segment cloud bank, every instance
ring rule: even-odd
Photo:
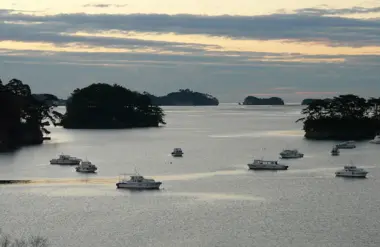
[[[342,92],[342,87],[346,91],[352,92],[366,90],[370,93],[380,91],[380,86],[378,69],[380,65],[380,19],[355,19],[337,15],[380,13],[379,7],[368,8],[354,7],[343,9],[315,8],[299,9],[292,13],[286,13],[255,16],[232,16],[228,15],[214,16],[197,15],[133,14],[91,14],[79,13],[47,15],[0,9],[0,75],[11,78],[16,76],[34,85],[37,91],[60,92],[59,95],[67,96],[74,88],[87,85],[94,82],[117,82],[137,90],[146,90],[159,94],[164,94],[170,91],[189,87],[195,90],[208,92],[217,95],[223,102],[237,102],[248,91],[264,94],[274,94],[271,88],[286,91],[284,97],[304,97],[309,91],[322,96],[326,92]],[[269,49],[265,52],[255,49],[253,41],[270,42],[280,45],[307,44],[311,51],[318,44],[333,49],[336,53],[325,52],[321,55],[308,55],[301,52],[273,52]],[[228,50],[220,44],[204,43],[194,38],[186,41],[180,38],[185,35],[196,35],[211,40],[219,37],[226,42],[244,40],[251,46],[249,52],[242,47],[236,46]],[[354,49],[367,48],[366,52],[359,55],[348,55],[339,51],[344,48]],[[148,38],[164,34],[178,35],[179,39],[161,40]],[[87,8],[115,8],[124,6],[106,4],[88,4]]]
[[[128,6],[128,4],[85,4],[87,5],[83,5],[83,7],[98,8],[110,8],[114,7],[116,8],[120,8]]]
[[[61,33],[70,33],[79,31],[90,32],[114,31],[127,32],[173,33],[180,34],[196,34],[226,37],[237,39],[270,40],[286,40],[294,42],[313,42],[320,43],[330,46],[345,46],[352,47],[375,46],[380,45],[380,19],[357,19],[338,17],[324,16],[320,13],[328,11],[342,12],[355,11],[351,9],[330,10],[304,9],[298,11],[303,14],[276,14],[257,16],[217,16],[183,15],[147,14],[111,15],[107,14],[86,14],[82,13],[41,16],[26,14],[13,13],[9,11],[0,11],[1,31],[8,40],[21,41],[28,38],[19,34],[23,30],[30,33],[32,29],[36,35],[50,33],[50,35]],[[57,37],[56,39],[64,39],[66,37]],[[3,34],[0,38],[4,41]],[[318,16],[312,13],[319,13]],[[370,11],[378,10],[374,8]],[[304,14],[308,12],[313,14]]]

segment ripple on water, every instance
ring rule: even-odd
[[[220,193],[216,193],[208,192],[210,193],[198,192],[171,192],[167,193],[163,193],[160,195],[166,196],[170,196],[189,197],[194,198],[198,200],[232,200],[257,201],[265,201],[265,198],[261,197],[244,194],[232,194]]]

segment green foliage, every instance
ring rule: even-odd
[[[189,89],[181,89],[177,92],[173,92],[168,94],[169,95],[158,97],[153,95],[146,92],[144,92],[144,95],[148,96],[152,101],[153,104],[158,105],[163,105],[167,106],[176,105],[176,106],[181,105],[204,106],[205,104],[206,106],[211,105],[218,105],[219,103],[218,99],[209,94],[206,94],[198,92],[193,91]]]
[[[156,127],[160,124],[165,124],[163,110],[159,107],[152,104],[151,100],[148,96],[127,89],[117,84],[112,85],[100,83],[88,86],[82,89],[76,89],[69,98],[66,105],[66,112],[62,119],[62,125],[66,128],[100,129],[105,128],[123,128],[146,127]]]
[[[372,138],[380,129],[380,99],[372,98],[368,100],[351,94],[338,96],[331,99],[318,99],[314,100],[305,108],[300,112],[306,116],[296,121],[303,121],[306,136],[311,135],[314,133],[324,133],[325,138],[329,138],[333,139],[337,138],[342,139],[344,138],[353,139]]]
[[[12,79],[6,84],[0,83],[0,112],[2,120],[0,124],[0,150],[5,149],[12,149],[22,145],[42,143],[42,131],[46,134],[51,133],[44,128],[50,124],[48,120],[55,125],[61,117],[61,114],[52,110],[56,105],[49,103],[34,96],[31,92],[30,88],[27,84],[23,84],[19,79]]]

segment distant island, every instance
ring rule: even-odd
[[[62,99],[60,99],[56,96],[52,94],[48,94],[47,93],[43,94],[33,94],[33,98],[34,97],[39,100],[45,101],[49,104],[57,106],[65,106],[66,104],[66,100]]]
[[[149,127],[157,127],[161,124],[165,124],[163,111],[160,107],[156,106],[148,96],[125,88],[116,84],[112,85],[101,83],[96,83],[81,89],[75,89],[67,101],[66,108],[66,112],[62,117],[61,125],[65,128],[74,129],[109,129],[126,128]]]
[[[46,139],[44,136],[51,134],[45,127],[50,125],[50,122],[56,125],[60,121],[61,114],[52,109],[56,106],[48,99],[32,93],[28,85],[17,79],[13,79],[4,85],[0,79],[0,106],[0,114],[1,118],[0,125],[0,152],[6,152],[15,150],[21,146],[40,144]]]
[[[314,101],[317,99],[314,99],[308,98],[303,100],[302,99],[301,105],[308,105]]]
[[[248,96],[244,99],[243,104],[244,105],[285,105],[284,101],[280,98],[276,97],[266,98],[259,98],[252,96]]]
[[[306,116],[296,121],[303,121],[303,128],[305,132],[305,138],[319,140],[353,140],[372,139],[380,130],[380,98],[372,98],[367,100],[352,94],[348,94],[330,99],[316,99],[309,103],[307,107],[302,110],[302,114]]]
[[[151,100],[153,104],[161,106],[202,106],[219,105],[218,99],[211,95],[193,91],[189,89],[181,89],[177,92],[170,93],[165,96],[156,96],[146,92],[144,92],[144,95],[147,95]]]

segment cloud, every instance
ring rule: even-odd
[[[270,90],[275,90],[278,91],[276,90],[281,91],[291,91],[296,89],[296,87],[277,87],[273,88]]]
[[[129,5],[127,4],[86,4],[84,5],[83,6],[83,7],[98,8],[110,8],[114,7],[117,8],[121,8]]]
[[[337,92],[315,92],[312,91],[308,92],[295,92],[295,94],[300,95],[335,95],[339,93]]]
[[[350,8],[346,8],[334,9],[330,8],[327,6],[323,6],[323,8],[305,8],[296,10],[296,13],[306,15],[316,15],[320,16],[327,15],[340,15],[359,14],[380,13],[380,7],[374,7],[368,8],[355,6]]]
[[[187,15],[143,14],[87,14],[83,13],[50,15],[42,16],[15,13],[2,10],[0,14],[0,22],[4,21],[2,31],[7,32],[9,40],[9,35],[20,36],[17,32],[33,28],[40,31],[35,36],[45,33],[67,33],[81,31],[94,33],[113,30],[124,32],[172,33],[181,34],[196,34],[226,37],[237,39],[270,40],[284,40],[290,42],[311,42],[324,44],[330,46],[346,46],[351,47],[380,46],[380,19],[357,19],[316,15],[312,14],[276,14],[256,16],[230,16],[226,15],[220,16]],[[10,24],[19,22],[37,24],[21,26],[16,32],[8,29],[16,28]]]
[[[193,43],[170,42],[145,40],[129,38],[113,37],[91,36],[75,35],[73,34],[60,32],[60,30],[55,31],[54,27],[31,23],[27,25],[23,24],[9,23],[0,23],[0,41],[34,42],[49,43],[59,46],[63,46],[71,44],[75,44],[77,46],[94,46],[108,48],[121,48],[135,50],[145,48],[153,48],[157,50],[164,50],[176,52],[198,52],[213,48],[214,49],[219,49],[220,47],[213,45],[205,45]],[[70,31],[65,29],[61,31]]]

